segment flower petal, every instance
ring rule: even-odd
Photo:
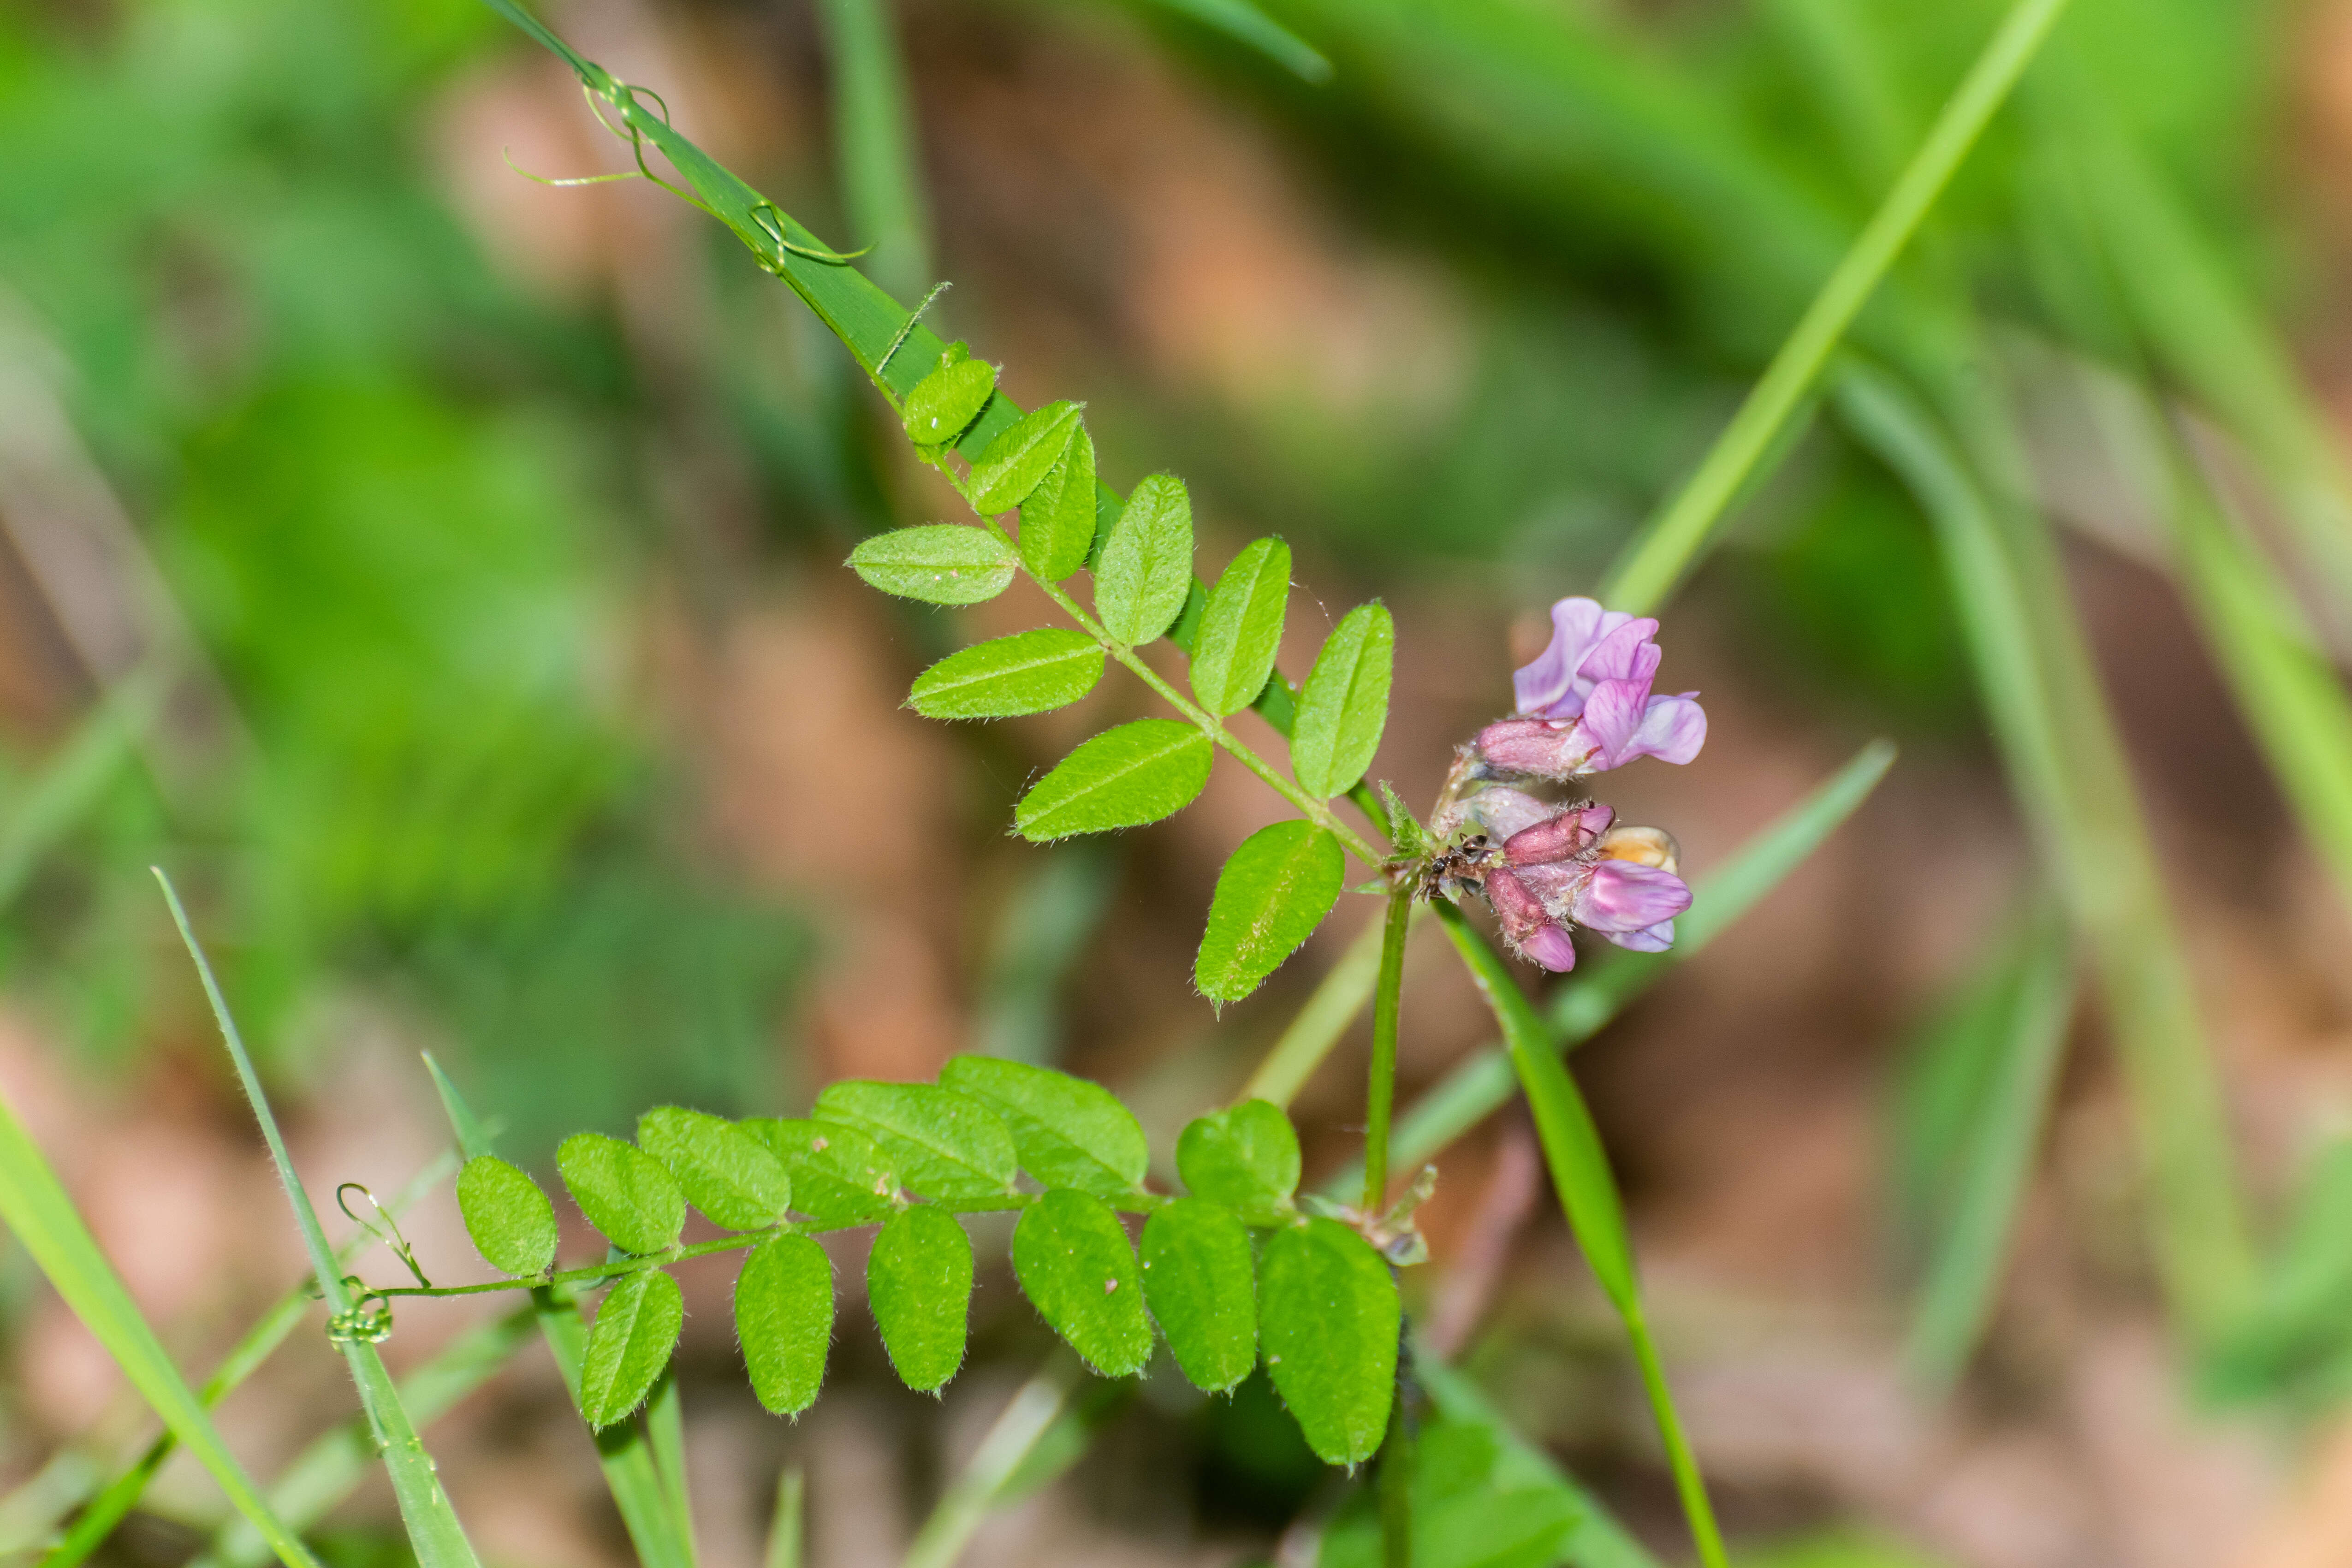
[[[1603,937],[1621,948],[1636,952],[1655,952],[1669,950],[1675,941],[1675,924],[1671,920],[1631,932],[1602,932]]]
[[[1611,769],[1632,758],[1631,748],[1642,721],[1648,695],[1646,680],[1603,680],[1592,689],[1580,721],[1593,747],[1588,766],[1595,771]]]
[[[1600,636],[1606,616],[1597,600],[1572,596],[1557,602],[1552,609],[1553,637],[1542,655],[1515,673],[1514,684],[1518,713],[1573,718],[1581,707],[1572,688],[1575,676]],[[1556,714],[1551,710],[1565,699],[1570,704]]]
[[[1689,907],[1691,897],[1688,888],[1677,876],[1659,868],[1625,861],[1603,860],[1594,864],[1591,877],[1573,897],[1572,914],[1577,922],[1606,934],[1629,934],[1669,921]]]
[[[1552,973],[1565,973],[1573,970],[1576,957],[1573,943],[1567,931],[1558,925],[1545,925],[1520,946],[1522,954]]]
[[[1652,640],[1659,626],[1655,619],[1609,616],[1619,623],[1607,628],[1578,667],[1576,685],[1589,691],[1591,686],[1606,680],[1639,680],[1645,686],[1654,676],[1663,655]]]

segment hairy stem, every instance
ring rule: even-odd
[[[1391,892],[1383,927],[1380,967],[1374,996],[1372,1050],[1367,1093],[1365,1176],[1361,1209],[1367,1216],[1378,1214],[1384,1204],[1389,1174],[1390,1137],[1398,1045],[1403,952],[1414,902],[1409,886],[1400,885]]]

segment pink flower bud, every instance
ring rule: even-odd
[[[1502,853],[1507,863],[1513,866],[1544,865],[1566,860],[1584,851],[1608,826],[1613,815],[1610,807],[1597,803],[1568,809],[1538,825],[1525,828],[1504,842]]]

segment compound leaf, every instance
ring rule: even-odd
[[[937,1085],[844,1079],[822,1090],[813,1110],[817,1121],[846,1124],[869,1135],[898,1167],[900,1180],[908,1190],[943,1204],[992,1203],[1012,1194],[1019,1163],[1013,1136],[1002,1119],[986,1104]]]
[[[685,1197],[676,1180],[658,1160],[625,1142],[590,1131],[568,1137],[557,1150],[558,1170],[569,1192],[589,1222],[613,1243],[630,1254],[651,1254],[664,1251],[677,1244],[685,1217]]]
[[[1377,749],[1384,727],[1392,675],[1394,632],[1392,618],[1385,606],[1375,601],[1349,611],[1328,637],[1300,693],[1290,744],[1294,775],[1307,793],[1321,799],[1342,794],[1360,779]]]
[[[934,1392],[956,1373],[964,1357],[969,1304],[974,1275],[973,1249],[961,1226],[939,1207],[919,1205],[900,1211],[877,1232],[867,1262],[867,1288],[870,1307],[893,1364],[907,1385],[919,1392]]]
[[[874,1139],[846,1123],[754,1117],[739,1124],[746,1133],[760,1138],[776,1156],[792,1181],[793,1208],[823,1226],[850,1226],[882,1221],[894,1212],[898,1180],[895,1166]]]
[[[972,465],[966,489],[975,511],[990,516],[1009,510],[1026,500],[1066,451],[1074,431],[1078,428],[1079,405],[1058,400],[1028,412],[993,438]]]
[[[1121,725],[1085,741],[1026,792],[1015,808],[1015,829],[1034,842],[1143,825],[1164,818],[1190,804],[1204,787],[1213,763],[1213,745],[1199,727],[1170,720],[1141,720]]]
[[[673,1106],[652,1109],[639,1118],[637,1144],[668,1168],[693,1205],[719,1226],[734,1230],[761,1229],[782,1219],[792,1196],[790,1178],[772,1151],[724,1118]]]
[[[593,1428],[602,1429],[622,1420],[643,1403],[668,1360],[683,1329],[684,1307],[680,1287],[664,1269],[649,1268],[626,1276],[611,1289],[596,1314],[582,1363],[579,1395],[581,1414]]]
[[[513,1277],[532,1277],[543,1272],[553,1260],[560,1237],[551,1201],[530,1176],[517,1167],[492,1155],[477,1155],[466,1163],[457,1181],[457,1195],[464,1223],[478,1251],[493,1267]]]
[[[1281,1211],[1288,1207],[1301,1173],[1301,1153],[1295,1128],[1281,1109],[1264,1100],[1250,1100],[1194,1120],[1180,1134],[1176,1157],[1180,1175],[1192,1194],[1255,1215]]]
[[[1186,1196],[1153,1213],[1142,1231],[1140,1252],[1146,1301],[1187,1379],[1212,1394],[1229,1391],[1246,1377],[1255,1363],[1257,1322],[1254,1256],[1245,1226],[1234,1210],[1202,1198]]]
[[[738,1333],[753,1390],[763,1406],[776,1415],[795,1416],[815,1401],[824,1375],[834,1320],[835,1303],[831,1263],[823,1247],[807,1236],[787,1235],[761,1244],[747,1257],[736,1284],[733,1305]]]
[[[1012,1131],[1020,1164],[1046,1188],[1077,1188],[1108,1199],[1129,1194],[1140,1187],[1150,1158],[1144,1132],[1133,1114],[1104,1087],[1067,1073],[1003,1058],[969,1055],[951,1058],[939,1076],[941,1086],[982,1100],[998,1112]]]
[[[1104,671],[1106,654],[1098,643],[1073,628],[1045,627],[1016,634],[966,647],[935,663],[915,679],[908,702],[919,713],[937,719],[989,719],[1048,711],[1078,700],[1092,689]]]
[[[1282,637],[1292,561],[1289,547],[1278,538],[1255,541],[1237,554],[1207,595],[1192,648],[1189,675],[1192,689],[1201,705],[1218,717],[1230,716],[1250,706],[1270,678]]]
[[[1012,548],[1002,537],[984,528],[952,524],[925,524],[897,529],[867,538],[854,549],[846,563],[870,585],[891,595],[940,605],[978,604],[995,596],[1010,584],[1017,563]]]
[[[1220,873],[1196,959],[1195,984],[1202,994],[1220,1004],[1247,996],[1317,929],[1335,904],[1345,881],[1344,857],[1331,832],[1302,819],[1277,822],[1252,835],[1236,848]]]
[[[1117,1215],[1099,1198],[1067,1188],[1047,1192],[1024,1213],[1013,1233],[1013,1259],[1019,1284],[1050,1325],[1102,1376],[1126,1376],[1140,1371],[1150,1357],[1152,1341],[1135,1253]]]
[[[1096,455],[1091,438],[1082,425],[1074,430],[1061,457],[1021,507],[1018,545],[1022,560],[1031,572],[1045,582],[1059,582],[1085,565],[1093,547],[1097,521]]]
[[[1189,496],[1181,479],[1159,473],[1138,482],[1107,536],[1095,572],[1095,605],[1105,631],[1116,641],[1130,647],[1149,643],[1164,633],[1181,609],[1192,588],[1192,523]]]
[[[1373,1456],[1386,1432],[1393,1395],[1401,1321],[1399,1294],[1388,1263],[1351,1228],[1330,1218],[1314,1217],[1273,1235],[1260,1262],[1261,1332],[1268,1372],[1311,1447],[1328,1464],[1353,1466]]]
[[[995,367],[984,362],[967,358],[936,368],[912,389],[904,403],[902,417],[907,435],[919,445],[940,446],[954,441],[978,416],[995,391]]]

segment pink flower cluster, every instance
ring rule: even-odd
[[[1678,876],[1674,841],[1659,829],[1614,826],[1612,807],[1589,801],[1560,806],[1496,782],[1463,802],[1462,817],[1498,848],[1486,859],[1482,887],[1514,952],[1550,971],[1568,972],[1576,963],[1571,931],[1580,925],[1631,951],[1663,952],[1674,941],[1674,919],[1690,906],[1690,890]],[[1693,693],[1653,696],[1650,687],[1660,662],[1655,620],[1606,611],[1594,600],[1570,597],[1553,607],[1554,637],[1542,656],[1515,674],[1517,716],[1486,727],[1465,755],[1469,777],[1565,782],[1647,755],[1679,764],[1696,758],[1706,739],[1706,720]]]

